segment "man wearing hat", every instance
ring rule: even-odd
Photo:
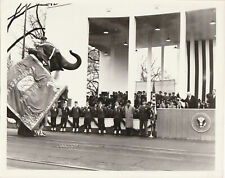
[[[126,105],[125,108],[125,117],[126,133],[129,137],[130,136],[132,135],[133,123],[133,115],[135,111],[134,107],[132,105],[131,107],[131,102],[132,101],[128,100]]]
[[[163,100],[165,104],[166,109],[168,106],[168,99],[169,99],[167,95],[167,92],[164,92]]]
[[[119,134],[120,136],[121,132],[121,126],[120,126],[122,121],[122,117],[123,113],[122,108],[117,100],[115,103],[114,111],[113,109],[114,123],[114,134]]]
[[[86,107],[84,109],[84,131],[85,133],[89,133],[90,132],[91,134],[91,122],[94,116],[94,111],[93,107],[90,106],[89,102],[86,102]]]
[[[66,100],[63,104],[63,106],[61,110],[62,111],[61,122],[61,127],[60,131],[65,132],[66,131],[66,127],[70,111],[67,105],[67,101]]]
[[[58,115],[58,110],[57,103],[54,103],[51,109],[50,108],[51,118],[51,124],[52,126],[51,131],[56,131],[56,119]]]
[[[172,92],[171,100],[174,101],[178,100],[177,99],[176,95],[175,97],[175,92]]]
[[[162,103],[163,98],[162,94],[162,90],[161,92],[160,90],[158,94],[156,94],[156,103],[158,109]]]
[[[71,115],[73,118],[73,127],[72,132],[78,132],[79,128],[79,124],[80,112],[80,108],[78,106],[78,102],[76,101],[75,100],[74,105],[71,111]]]
[[[140,127],[139,126],[140,130],[139,135],[142,136],[147,136],[148,132],[147,124],[149,116],[150,116],[150,108],[147,104],[146,106],[146,101],[143,101],[142,105],[139,107],[138,111],[139,111]]]
[[[105,122],[105,115],[106,109],[103,105],[101,101],[100,101],[98,106],[97,109],[98,122],[99,130],[99,134],[102,133],[100,134],[106,133]]]

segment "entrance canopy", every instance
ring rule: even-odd
[[[171,45],[175,45],[179,44],[180,32],[180,13],[170,13],[168,14],[153,15],[143,16],[136,16],[136,31],[137,33],[136,38],[136,42],[137,48],[144,48],[148,47],[148,37],[151,38],[152,43],[152,47],[161,46]],[[117,17],[113,18],[89,18],[90,30],[89,35],[89,44],[104,51],[109,51],[113,39],[114,43],[123,44],[126,42],[128,43],[129,28],[129,18],[120,18]],[[186,11],[187,22],[186,27],[187,40],[193,39],[197,40],[210,39],[215,39],[216,31],[215,25],[210,25],[210,23],[216,22],[216,13],[215,9],[202,9],[204,10]],[[166,41],[169,37],[170,41]]]

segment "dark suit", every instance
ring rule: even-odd
[[[123,112],[121,106],[116,107],[118,108],[115,107],[113,111],[114,121],[114,129],[118,135],[119,131],[121,131],[121,126],[120,126],[122,119]]]
[[[208,108],[215,108],[215,104],[216,100],[215,102],[216,98],[216,97],[211,94],[208,94],[207,97]]]
[[[156,94],[156,101],[159,106],[161,104],[163,100],[163,96],[160,94]]]
[[[173,95],[172,94],[171,99],[174,103],[175,102],[177,101],[177,97]]]
[[[67,120],[68,122],[69,113],[70,111],[68,107],[63,108],[61,109],[62,111],[61,122],[61,126],[62,128],[66,128]]]
[[[145,106],[141,105],[139,108],[139,112],[140,126],[140,134],[143,135],[143,134],[147,135],[147,125],[148,119],[150,115],[150,108],[149,106]],[[144,134],[143,132],[144,129]]]
[[[87,132],[89,132],[89,129],[91,129],[91,121],[93,118],[93,109],[90,105],[89,107],[85,107],[84,110],[84,126],[86,130],[87,128]]]
[[[169,96],[165,95],[161,97],[163,97],[164,104],[165,102],[165,107],[168,108],[169,98]]]
[[[56,106],[55,108],[51,108],[50,113],[51,111],[51,123],[53,128],[56,128],[56,120],[58,113],[58,109]]]
[[[80,112],[80,108],[78,107],[73,107],[71,111],[71,115],[73,118],[73,128],[79,128],[79,122]]]
[[[187,108],[198,108],[198,101],[192,94],[191,98],[188,97],[184,100],[180,100],[187,103]]]
[[[103,132],[106,128],[105,127],[105,121],[104,123],[106,108],[104,107],[99,108],[101,107],[97,107],[97,113],[98,121],[99,131],[100,129],[103,134]]]
[[[215,108],[216,106],[215,107],[216,101],[216,97],[212,97],[209,107],[211,108]]]

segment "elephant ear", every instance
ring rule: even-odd
[[[43,60],[40,62],[44,61],[44,65],[49,65],[48,62],[48,58],[44,52],[43,48],[37,48],[37,53],[36,57],[40,60]]]
[[[59,51],[56,51],[54,55],[50,61],[50,71],[62,70],[63,71],[64,70],[62,66],[61,61],[59,60],[61,57],[61,55]]]
[[[33,49],[35,48],[28,48],[28,53],[31,54],[35,55],[40,62],[43,63],[44,63],[44,65],[48,66],[48,58],[45,54],[43,49],[41,48]]]

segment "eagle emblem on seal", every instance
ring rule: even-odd
[[[205,132],[209,130],[211,125],[211,120],[209,116],[205,113],[196,113],[192,118],[191,122],[192,126],[193,129],[197,132],[201,133]]]

